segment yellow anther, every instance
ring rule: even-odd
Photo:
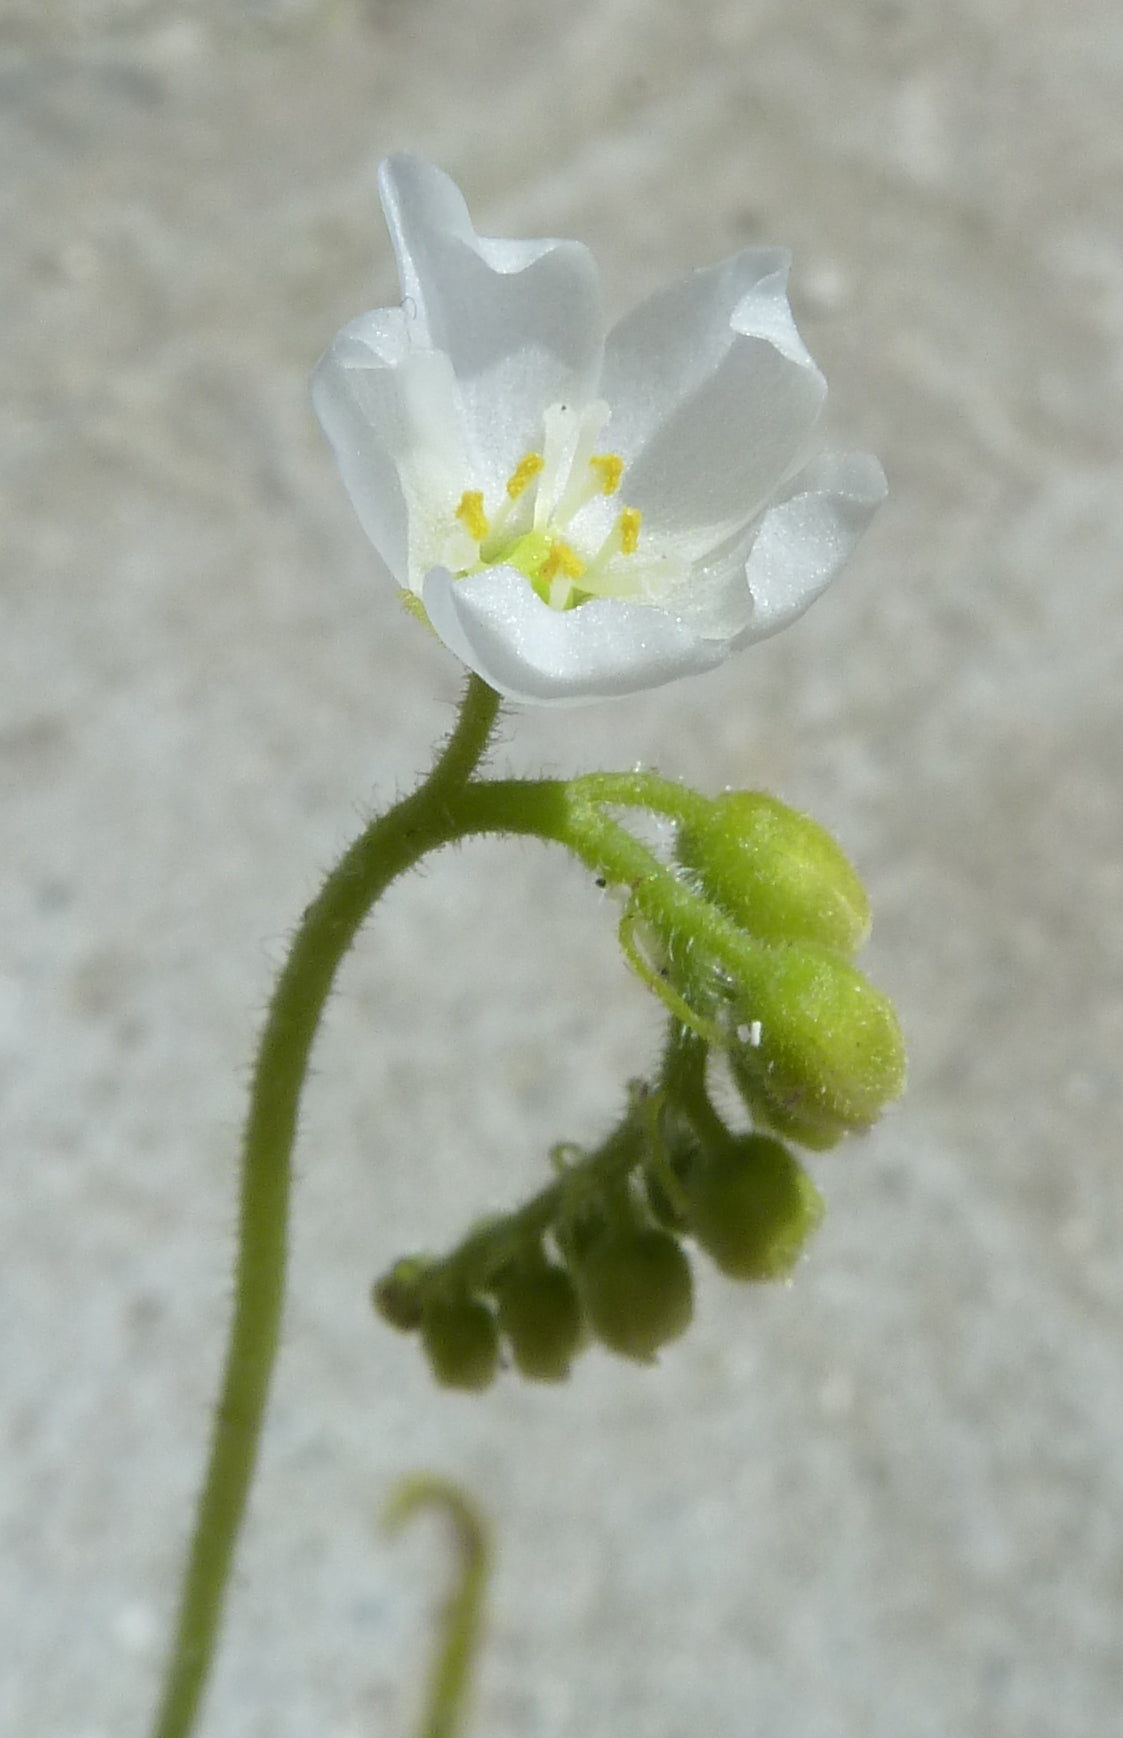
[[[642,515],[639,509],[629,507],[622,510],[618,519],[618,525],[621,552],[625,555],[633,555],[637,549]]]
[[[580,578],[585,573],[585,564],[572,548],[561,539],[555,539],[539,571],[539,579],[548,585],[561,575],[572,581]]]
[[[468,490],[463,493],[456,511],[456,517],[464,526],[471,538],[477,543],[487,537],[490,527],[484,509],[482,491]]]
[[[544,468],[544,457],[538,453],[530,452],[521,459],[508,481],[506,486],[507,494],[512,501],[517,500]]]
[[[592,455],[589,460],[589,466],[599,477],[601,492],[606,496],[615,493],[619,486],[625,467],[623,457],[614,453]]]

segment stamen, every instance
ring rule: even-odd
[[[632,555],[636,553],[642,519],[641,510],[628,506],[621,511],[617,523],[620,541],[620,552],[625,555]]]
[[[530,484],[543,470],[545,461],[543,455],[529,451],[519,462],[508,481],[506,487],[507,494],[511,501],[515,501],[523,494]]]
[[[572,548],[562,539],[555,539],[551,544],[548,552],[538,571],[535,588],[551,608],[561,612],[569,607],[574,582],[582,576],[585,570],[585,564]]]
[[[581,578],[585,572],[585,564],[573,549],[564,540],[555,539],[551,545],[550,550],[540,570],[540,579],[549,584],[562,574],[571,582]]]
[[[617,556],[631,556],[637,553],[642,515],[639,509],[628,507],[622,509],[609,532],[588,564],[581,589],[588,594],[602,596],[631,595],[636,577],[626,578],[627,569],[618,569],[613,573],[608,572],[610,565]]]
[[[590,467],[598,477],[598,486],[605,497],[615,493],[619,486],[625,467],[624,459],[615,452],[591,456],[588,462]]]
[[[490,527],[484,509],[482,491],[469,490],[464,492],[457,507],[455,517],[462,523],[477,545],[487,537]]]

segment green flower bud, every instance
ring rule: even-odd
[[[813,1147],[829,1147],[846,1133],[865,1131],[903,1090],[906,1064],[902,1035],[892,1004],[858,970],[837,955],[805,944],[769,948],[767,965],[754,978],[751,1006],[737,1032],[751,1034],[749,1041],[730,1047],[729,1057],[734,1077],[749,1107],[771,1127]]]
[[[686,1183],[693,1234],[725,1275],[738,1280],[764,1281],[782,1278],[792,1269],[806,1240],[822,1220],[823,1203],[813,1182],[783,1145],[767,1137],[750,1135],[732,1140],[724,1151],[709,1155],[692,1171]]]
[[[604,1344],[623,1356],[650,1363],[658,1349],[684,1333],[693,1315],[693,1284],[689,1263],[676,1239],[665,1231],[653,1229],[609,1228],[588,1248],[575,1265],[575,1278],[593,1331]]]
[[[528,1380],[554,1382],[567,1379],[572,1359],[581,1345],[583,1327],[580,1306],[574,1285],[566,1270],[543,1262],[539,1265],[510,1268],[496,1285],[499,1328],[509,1342],[516,1367]]]
[[[431,1264],[428,1257],[415,1255],[400,1259],[388,1273],[376,1282],[372,1290],[372,1303],[384,1322],[401,1331],[411,1331],[420,1327],[423,1311],[420,1283]]]
[[[866,940],[871,921],[864,887],[836,842],[818,823],[763,792],[731,792],[713,801],[704,817],[679,830],[675,849],[680,862],[694,871],[708,896],[748,933],[764,941],[806,941],[850,955]]]
[[[494,1379],[498,1362],[498,1333],[492,1311],[482,1302],[465,1297],[458,1299],[431,1299],[426,1303],[421,1320],[422,1341],[434,1375],[439,1384],[446,1387],[477,1391],[487,1388]]]

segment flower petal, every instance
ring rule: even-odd
[[[411,545],[424,538],[425,518],[420,505],[449,495],[454,501],[467,469],[455,383],[448,359],[439,351],[411,350],[401,309],[368,312],[342,329],[317,365],[312,378],[313,406],[336,457],[343,480],[364,529],[394,577],[403,585],[409,584]],[[412,567],[418,570],[417,548]]]
[[[747,296],[783,292],[791,259],[784,250],[770,248],[748,248],[712,266],[698,270],[653,294],[617,322],[606,339],[602,390],[614,407],[611,438],[630,463],[681,401],[691,396],[720,362],[730,344],[732,313]]]
[[[614,409],[606,439],[629,461],[623,494],[642,511],[650,528],[673,540],[682,553],[698,559],[749,522],[792,468],[811,431],[825,395],[825,383],[797,333],[786,298],[787,256],[775,250],[751,249],[694,276],[649,300],[614,328],[607,341],[602,391]]]
[[[733,639],[736,648],[773,635],[797,619],[837,576],[887,492],[885,473],[876,458],[866,453],[825,454],[810,463],[788,486],[785,498],[765,512],[744,570],[753,605],[751,620]]]
[[[574,402],[583,407],[596,390],[603,348],[603,322],[595,263],[585,246],[573,241],[488,239],[476,235],[463,197],[453,181],[431,165],[409,155],[394,155],[383,164],[379,175],[382,201],[395,252],[413,342],[444,350],[451,358],[477,451],[497,480],[504,480],[524,453],[540,445],[542,411],[553,402]]]
[[[495,567],[458,581],[440,567],[426,575],[422,596],[432,625],[449,649],[500,693],[517,700],[543,705],[568,705],[629,694],[712,668],[726,657],[728,646],[701,637],[676,615],[660,608],[597,598],[565,612],[548,608],[515,569]]]

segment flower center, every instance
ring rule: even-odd
[[[524,454],[507,481],[503,495],[490,513],[482,490],[465,490],[455,510],[456,527],[447,540],[445,563],[458,578],[495,565],[510,565],[525,576],[539,597],[553,609],[568,610],[596,596],[636,594],[641,588],[639,574],[626,572],[638,548],[641,514],[635,507],[622,507],[606,533],[601,516],[582,513],[596,498],[616,495],[626,466],[619,455],[594,450],[610,413],[604,401],[596,401],[580,412],[565,404],[554,404],[545,411],[543,451]]]

